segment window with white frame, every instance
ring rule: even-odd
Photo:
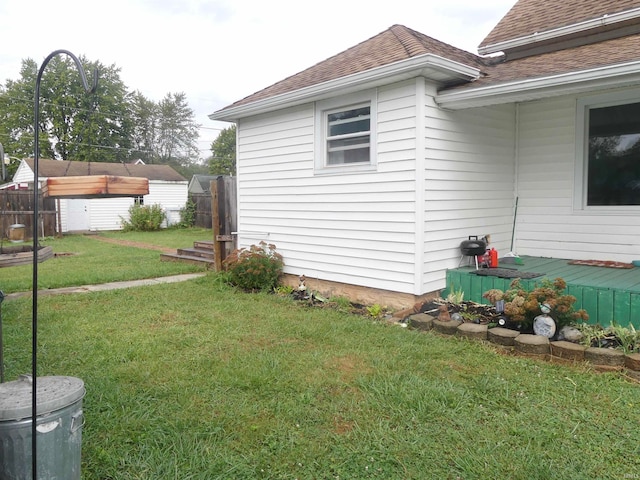
[[[370,159],[370,139],[371,109],[370,105],[359,105],[343,110],[329,111],[326,115],[326,166],[359,163],[368,163]]]
[[[316,107],[316,171],[337,172],[359,171],[375,167],[375,103],[372,98],[372,94],[370,92],[356,96],[338,98],[317,102]]]
[[[640,205],[640,99],[637,95],[634,97],[589,103],[583,100],[579,106],[579,114],[584,115],[584,127],[582,146],[582,170],[581,180],[583,208],[621,208]]]

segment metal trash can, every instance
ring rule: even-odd
[[[42,480],[80,480],[81,438],[84,421],[82,403],[85,392],[83,381],[74,377],[60,376],[37,377],[37,418],[36,422],[37,438],[37,479]],[[32,480],[32,377],[24,374],[19,380],[0,384],[0,480]]]

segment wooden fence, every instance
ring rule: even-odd
[[[2,202],[0,210],[0,236],[5,239],[9,238],[11,227],[13,225],[24,225],[24,235],[25,239],[32,239],[34,235],[33,220],[34,206],[33,195],[33,191],[23,190],[0,190],[0,201]],[[55,236],[58,230],[57,225],[56,202],[55,198],[44,198],[40,196],[38,205],[39,215],[37,226],[37,231],[39,236]]]
[[[219,264],[236,246],[234,234],[237,230],[237,191],[235,177],[225,176],[220,176],[211,182],[211,192],[200,194],[191,194],[190,198],[196,205],[196,219],[195,226],[213,229],[214,243],[214,252],[217,263],[216,268],[219,269]],[[217,205],[217,208],[212,209],[212,205]]]

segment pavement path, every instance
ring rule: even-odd
[[[76,293],[86,293],[110,290],[123,289],[139,286],[161,284],[174,283],[186,281],[205,276],[207,273],[193,273],[189,274],[185,274],[162,277],[147,279],[136,280],[117,282],[111,282],[102,284],[78,286],[69,287],[54,289],[39,290],[37,295],[54,295]],[[6,295],[6,299],[18,298],[32,294],[32,292],[17,292]]]

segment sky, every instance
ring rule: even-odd
[[[210,154],[210,145],[221,129],[230,124],[211,121],[208,115],[236,101],[305,69],[374,36],[395,24],[401,24],[444,42],[474,53],[483,39],[517,0],[325,0],[316,2],[287,0],[117,0],[101,1],[73,0],[0,0],[0,82],[20,79],[21,60],[31,58],[39,65],[53,51],[63,49],[108,66],[113,65],[120,69],[120,77],[130,91],[136,90],[157,103],[169,93],[184,92],[200,129],[199,148],[203,159]]]

